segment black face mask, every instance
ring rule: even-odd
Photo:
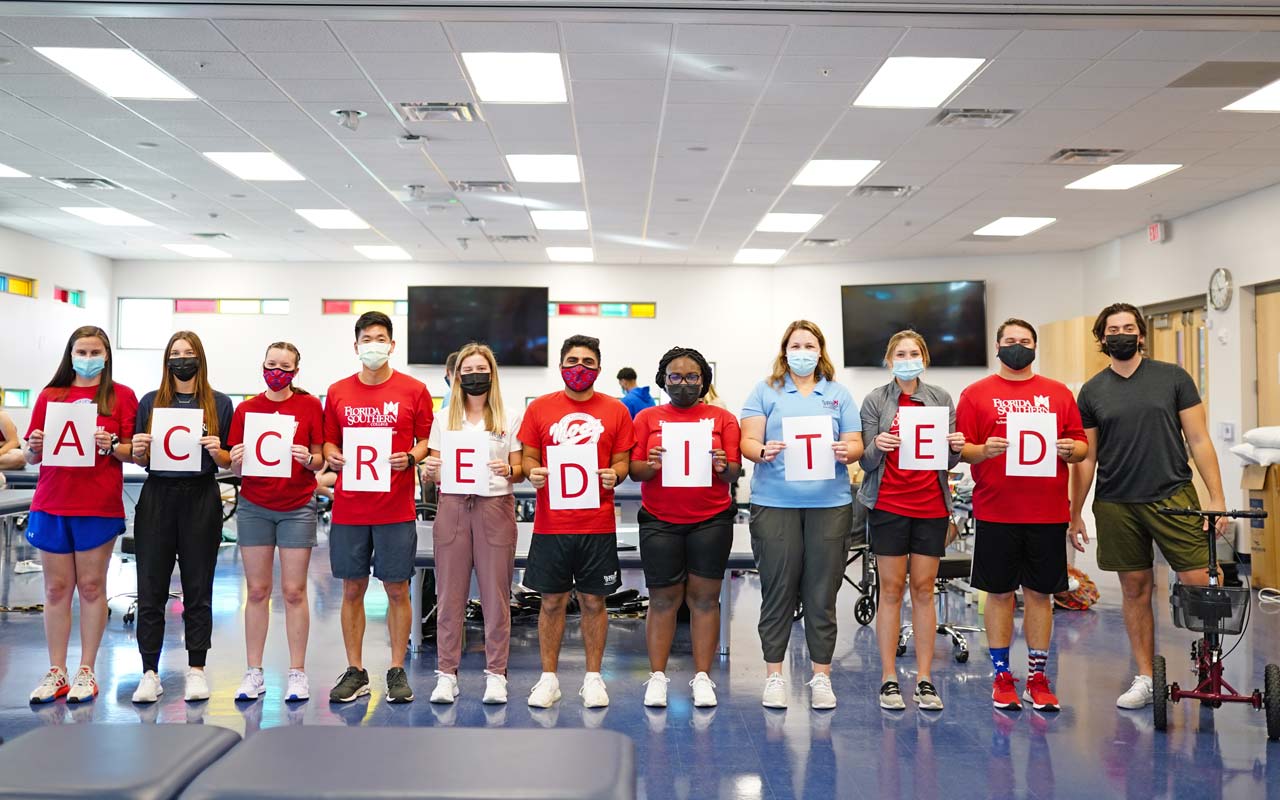
[[[1029,366],[1035,359],[1035,350],[1020,344],[1014,344],[999,347],[998,357],[1001,362],[1011,370],[1020,371]]]
[[[468,373],[459,376],[460,385],[464,393],[471,396],[477,396],[486,394],[490,390],[492,381],[490,373]]]
[[[194,357],[188,357],[184,358],[170,358],[168,361],[168,368],[170,373],[178,380],[185,381],[192,379],[198,372],[200,363],[198,358]]]
[[[1119,361],[1127,361],[1133,358],[1138,352],[1138,336],[1134,334],[1110,334],[1105,337],[1103,351],[1106,354]]]
[[[664,388],[670,397],[673,405],[679,408],[691,408],[700,400],[703,386],[699,385],[692,385],[683,384],[679,385],[670,385]]]

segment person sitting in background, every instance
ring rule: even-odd
[[[21,470],[25,468],[26,462],[21,446],[21,441],[18,435],[15,423],[8,413],[0,410],[0,470]]]
[[[633,419],[641,410],[655,406],[655,401],[651,396],[649,387],[641,387],[637,385],[637,373],[632,367],[622,367],[616,376],[622,391],[621,401]]]

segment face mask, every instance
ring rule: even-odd
[[[170,358],[168,361],[168,370],[177,380],[184,381],[190,380],[195,377],[199,369],[199,359],[194,357],[186,357],[184,358]]]
[[[797,375],[804,377],[811,375],[815,370],[819,362],[819,358],[818,354],[812,351],[797,350],[788,352],[786,357],[790,370]]]
[[[562,378],[567,388],[576,392],[582,392],[592,387],[599,375],[599,369],[579,364],[561,370]]]
[[[72,356],[72,367],[76,374],[85,379],[92,379],[101,373],[105,367],[106,362],[104,357],[100,356],[96,357],[76,357]]]
[[[893,362],[893,373],[895,377],[905,381],[913,380],[923,373],[925,367],[922,359],[907,359]]]
[[[1020,371],[1029,366],[1035,360],[1035,350],[1020,344],[1013,344],[999,347],[998,354],[999,360],[1011,370]]]
[[[699,385],[690,385],[682,384],[680,385],[668,385],[665,389],[671,400],[672,405],[681,408],[691,408],[700,400],[703,386]]]
[[[1115,359],[1121,361],[1127,361],[1133,358],[1138,352],[1138,336],[1134,334],[1112,334],[1105,336],[1103,352]]]
[[[264,380],[267,386],[273,391],[281,391],[292,383],[297,371],[288,371],[277,368],[264,368],[263,373]]]
[[[468,373],[460,376],[459,380],[463,392],[471,396],[480,396],[489,392],[492,384],[492,377],[490,373]]]
[[[390,344],[379,342],[359,344],[357,351],[359,358],[363,365],[372,370],[378,370],[388,362],[390,351]]]

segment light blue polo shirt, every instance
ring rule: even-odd
[[[858,404],[844,386],[821,378],[808,397],[800,393],[788,373],[782,390],[775,389],[764,380],[756,385],[744,404],[741,419],[762,416],[766,419],[765,440],[783,440],[783,418],[828,415],[832,418],[833,435],[837,440],[844,433],[862,431]],[[852,497],[847,466],[836,462],[834,479],[824,481],[806,481],[786,482],[785,477],[785,460],[788,454],[784,450],[771,463],[758,463],[754,465],[751,487],[751,503],[758,505],[783,508],[831,508],[851,503]]]

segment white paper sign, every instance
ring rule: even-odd
[[[467,431],[461,430],[442,431],[441,450],[441,492],[449,494],[464,494],[487,496],[489,492],[491,472],[487,465],[489,458],[489,433],[484,430]]]
[[[44,443],[41,461],[43,465],[65,467],[92,467],[96,462],[96,445],[94,438],[97,426],[97,403],[70,403],[54,402],[47,404],[44,431]]]
[[[389,492],[391,485],[391,469],[389,461],[392,451],[392,428],[383,428],[343,427],[342,453],[345,460],[342,472],[342,490],[353,492]]]
[[[1057,427],[1057,414],[1051,413],[1008,412],[1006,416],[1006,434],[1009,444],[1006,454],[1006,476],[1056,477],[1058,469],[1058,461],[1056,453]]]
[[[949,445],[946,438],[949,432],[949,408],[944,406],[904,406],[899,409],[899,435],[901,439],[899,450],[899,468],[903,470],[947,470],[949,466]]]
[[[549,506],[551,510],[595,509],[600,507],[600,494],[598,452],[596,444],[554,445],[545,448],[546,464],[549,471],[547,487],[549,494]]]
[[[199,472],[202,466],[202,448],[199,441],[203,434],[203,411],[198,409],[154,408],[152,419],[150,457],[150,467],[152,471]]]
[[[296,418],[290,415],[247,412],[245,416],[244,425],[242,475],[252,477],[288,478],[292,476],[293,460],[291,449],[297,426]]]
[[[708,487],[712,485],[713,472],[712,465],[712,420],[682,423],[666,422],[661,427],[661,442],[665,452],[662,459],[661,485],[665,487]]]
[[[804,416],[783,418],[783,438],[786,448],[782,453],[786,481],[828,480],[835,478],[835,465],[834,452],[831,446],[833,442],[833,424],[831,416]]]

